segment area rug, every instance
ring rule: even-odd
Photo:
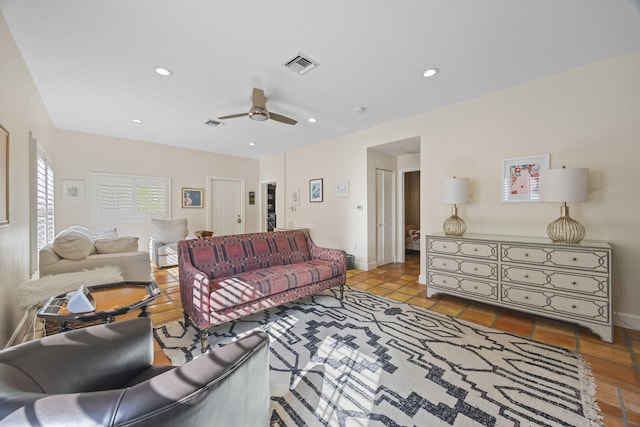
[[[214,348],[224,345],[259,327],[270,335],[271,426],[600,426],[593,379],[587,365],[580,356],[572,352],[473,324],[363,291],[347,290],[341,302],[333,289],[211,329],[209,343]],[[200,344],[192,327],[185,329],[181,321],[154,329],[155,337],[174,365],[179,365],[200,355]]]

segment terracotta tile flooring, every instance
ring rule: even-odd
[[[388,264],[372,271],[348,270],[346,285],[435,311],[461,319],[579,352],[591,366],[597,386],[597,398],[605,426],[640,426],[640,368],[638,361],[640,354],[640,331],[615,327],[615,344],[604,343],[590,331],[572,324],[529,315],[449,296],[437,296],[426,299],[425,286],[418,283],[419,269],[419,255],[409,254],[404,264]],[[154,326],[182,318],[177,268],[154,269],[154,278],[164,292],[149,309]],[[169,364],[168,359],[157,346],[156,351],[156,363]]]

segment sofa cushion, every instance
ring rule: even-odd
[[[125,252],[133,252],[138,251],[138,237],[128,236],[123,236],[110,239],[97,239],[94,243],[96,250],[98,254],[107,254]]]
[[[117,228],[115,226],[102,228],[91,229],[90,232],[94,241],[100,239],[114,239],[118,237],[117,232]]]
[[[84,227],[80,226],[72,226],[60,232],[55,238],[52,245],[53,250],[62,258],[74,260],[80,260],[84,259],[95,250],[94,243],[90,231]]]
[[[209,278],[222,278],[230,275],[278,265],[285,265],[306,262],[312,258],[303,232],[276,232],[274,233],[259,233],[223,236],[215,236],[204,240],[200,239],[192,241],[189,246],[191,262],[195,267],[208,274]]]
[[[342,274],[338,265],[329,261],[313,260],[307,262],[283,265],[255,270],[237,274],[231,277],[224,278],[211,283],[210,306],[212,310],[218,311],[245,304],[292,289],[323,281]]]

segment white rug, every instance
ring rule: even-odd
[[[480,326],[362,291],[348,290],[342,303],[337,297],[337,291],[329,291],[278,307],[211,329],[210,343],[217,348],[259,327],[270,335],[271,426],[595,426],[599,417],[594,384],[589,368],[580,356],[572,352]],[[192,327],[185,329],[180,321],[153,330],[157,340],[176,366],[200,354],[200,344]]]
[[[47,276],[18,285],[18,305],[23,309],[41,305],[50,297],[77,289],[80,285],[84,284],[88,286],[119,282],[123,281],[123,277],[119,268],[115,266],[105,266],[90,270]]]

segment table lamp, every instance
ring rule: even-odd
[[[443,224],[443,231],[448,236],[462,236],[466,230],[466,224],[458,215],[457,204],[463,204],[469,201],[469,178],[458,178],[454,177],[449,179],[445,179],[441,181],[440,190],[440,200],[442,204],[453,204],[452,216],[445,220]]]
[[[540,184],[540,197],[542,201],[549,202],[562,202],[560,217],[548,225],[547,230],[548,237],[555,243],[577,244],[584,238],[585,232],[584,226],[570,217],[567,202],[585,202],[587,197],[588,168],[566,168],[563,165],[562,169],[550,169],[541,171]]]

